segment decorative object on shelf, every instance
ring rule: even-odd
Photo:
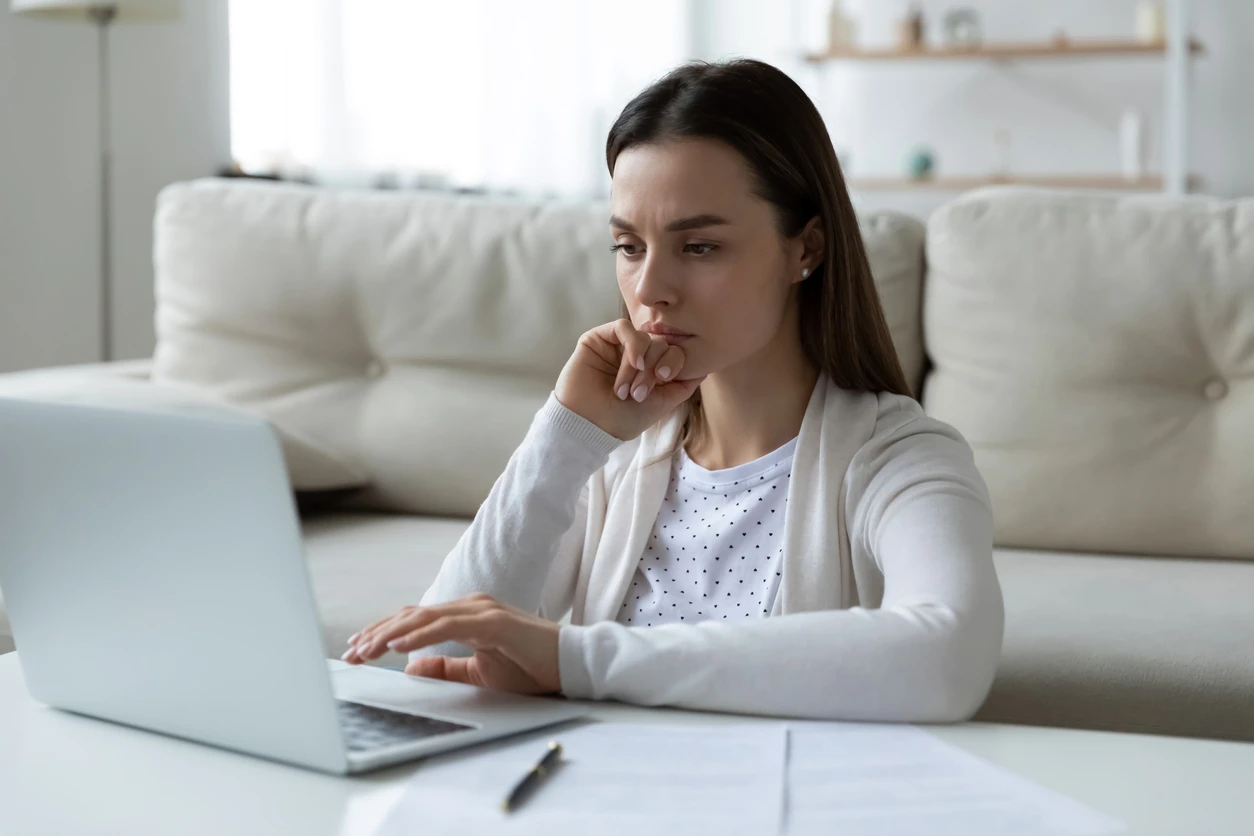
[[[925,35],[924,17],[921,8],[917,3],[912,3],[907,16],[898,23],[898,34],[899,48],[904,51],[914,51],[922,49],[924,45]]]
[[[994,135],[994,142],[997,147],[995,177],[1010,179],[1012,165],[1011,158],[1012,135],[1009,130],[1003,128],[996,131]]]
[[[1065,30],[1059,29],[1054,32],[1051,43],[1057,48],[1064,49],[1069,45],[1070,40]]]
[[[913,152],[908,161],[908,173],[911,180],[918,181],[930,179],[934,173],[935,167],[935,156],[931,149],[924,147],[920,147]]]
[[[1139,41],[1146,43],[1161,43],[1165,41],[1166,35],[1166,15],[1164,3],[1159,0],[1145,0],[1138,5],[1136,12],[1136,36]]]
[[[948,47],[967,48],[978,46],[982,40],[981,28],[979,15],[974,9],[962,8],[949,11],[945,14],[944,21],[945,42]]]
[[[845,12],[843,0],[832,0],[828,14],[828,52],[834,53],[849,49],[856,44],[856,22]]]
[[[95,25],[97,45],[95,52],[98,63],[95,74],[99,106],[98,139],[99,150],[98,173],[100,187],[99,230],[100,264],[99,349],[101,362],[114,360],[113,317],[113,282],[111,249],[112,189],[112,155],[110,143],[112,113],[109,48],[111,28],[119,23],[163,23],[177,20],[181,14],[179,0],[9,0],[12,12],[53,20],[88,23]],[[67,36],[66,43],[73,47],[82,44],[75,36],[72,41]]]
[[[1129,106],[1122,114],[1119,128],[1121,173],[1125,180],[1131,182],[1140,181],[1145,175],[1145,140],[1143,116],[1138,109]]]

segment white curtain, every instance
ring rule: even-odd
[[[382,174],[402,185],[439,185],[573,197],[600,197],[608,192],[603,150],[606,133],[623,106],[645,85],[692,55],[689,0],[384,0],[230,0],[232,150],[245,171],[307,176],[323,182],[368,182]]]

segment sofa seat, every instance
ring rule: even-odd
[[[1254,588],[1254,563],[1226,560],[1179,559],[998,549],[994,555],[1006,605],[1006,636],[992,691],[975,717],[982,721],[1254,741]],[[470,520],[429,516],[333,513],[308,516],[302,521],[308,565],[321,616],[327,657],[339,657],[352,633],[407,604],[417,604]],[[14,649],[3,607],[0,601],[0,654]],[[405,658],[391,652],[374,663],[403,667]]]
[[[1224,739],[1254,741],[1254,565],[1248,561],[1140,557],[997,549],[995,560],[1006,604],[1006,624],[1002,655],[992,692],[975,719],[984,721]]]
[[[997,549],[995,559],[1006,603],[1006,627],[1001,662],[990,696],[975,719],[983,721],[1254,741],[1254,607],[1254,564],[1241,561],[1103,555]],[[469,521],[464,519],[364,514],[332,514],[304,521],[309,566],[324,622],[328,654],[340,655],[349,636],[363,625],[420,599]],[[402,666],[403,657],[388,655],[377,663]]]
[[[1006,627],[1001,661],[991,693],[975,719],[983,721],[1254,741],[1254,576],[1254,562],[1160,558],[997,549],[995,559],[1006,603]],[[350,635],[375,620],[419,601],[470,520],[466,519],[366,513],[326,513],[303,519],[308,566],[321,616],[327,656],[339,657]],[[0,653],[14,649],[0,602]],[[400,667],[406,661],[398,654],[387,654],[375,663]]]

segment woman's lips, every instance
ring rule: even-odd
[[[674,327],[660,323],[646,323],[641,328],[641,330],[661,338],[670,345],[681,345],[693,336]]]

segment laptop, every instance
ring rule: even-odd
[[[0,398],[0,579],[27,687],[33,698],[55,708],[334,774],[357,773],[572,719],[588,711],[558,698],[529,697],[406,675],[396,670],[326,660],[319,619],[305,564],[301,531],[277,435],[266,421],[215,409],[146,411]]]

